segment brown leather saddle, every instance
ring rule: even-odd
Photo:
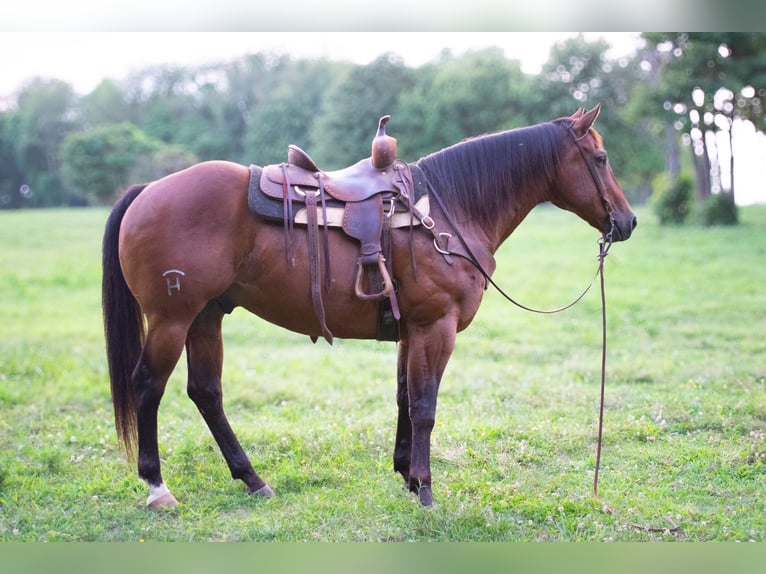
[[[343,169],[332,171],[323,171],[306,152],[294,145],[288,146],[288,162],[263,167],[251,166],[249,203],[252,210],[264,217],[284,222],[287,258],[294,264],[293,226],[307,225],[312,299],[325,338],[332,344],[332,335],[326,325],[322,300],[322,286],[330,291],[330,256],[328,246],[328,227],[338,227],[359,242],[360,252],[357,262],[355,293],[360,299],[383,302],[380,315],[389,317],[388,322],[395,321],[395,327],[387,326],[387,333],[381,333],[380,323],[378,339],[397,341],[399,312],[396,296],[395,281],[391,278],[390,228],[433,224],[429,217],[428,195],[417,198],[410,166],[396,158],[396,140],[385,134],[385,126],[390,116],[384,116],[379,121],[377,133],[373,139],[371,156]]]

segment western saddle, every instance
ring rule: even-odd
[[[249,203],[252,210],[264,217],[284,222],[286,253],[289,261],[295,266],[294,225],[307,225],[312,302],[325,339],[332,345],[333,337],[326,324],[321,289],[331,290],[328,227],[338,227],[360,243],[354,294],[361,300],[379,301],[378,340],[398,340],[398,321],[400,317],[395,282],[391,277],[390,228],[422,225],[433,230],[433,221],[429,215],[428,195],[419,188],[417,196],[410,166],[396,158],[396,139],[384,133],[390,115],[379,119],[377,132],[372,141],[370,156],[346,168],[334,171],[322,171],[305,151],[294,145],[288,146],[287,162],[263,167],[251,166]],[[320,238],[320,225],[325,232]]]

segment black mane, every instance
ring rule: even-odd
[[[558,122],[548,122],[532,126],[480,136],[463,141],[422,158],[417,163],[445,203],[456,217],[482,222],[493,221],[507,204],[509,196],[519,192],[529,180],[541,178],[552,179],[561,161],[562,139],[562,129]]]

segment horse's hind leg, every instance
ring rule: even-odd
[[[157,430],[157,413],[168,379],[178,360],[183,349],[187,325],[178,323],[158,322],[150,320],[146,339],[141,356],[132,376],[136,406],[136,414],[138,434],[138,474],[149,486],[150,494],[147,500],[147,505],[154,508],[174,506],[177,502],[165,485],[161,475]]]
[[[269,497],[273,496],[273,491],[256,473],[233,431],[224,413],[221,382],[223,358],[223,346],[221,330],[223,311],[217,303],[211,302],[196,318],[189,331],[187,339],[188,381],[187,391],[206,422],[226,461],[234,479],[241,479],[247,486],[248,493]]]

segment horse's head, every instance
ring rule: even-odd
[[[607,239],[613,241],[623,241],[628,239],[637,224],[637,220],[609,164],[601,136],[592,127],[600,111],[600,104],[586,112],[581,109],[571,116],[558,120],[567,132],[567,138],[559,182],[552,202],[559,207],[573,212],[595,228],[607,235]]]

